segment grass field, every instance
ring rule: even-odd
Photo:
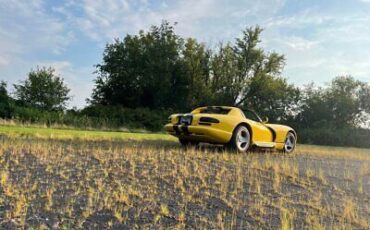
[[[129,140],[127,139],[136,140],[174,140],[176,139],[166,134],[140,133],[121,132],[113,131],[102,131],[84,130],[68,129],[46,128],[33,127],[11,126],[0,126],[0,135],[5,135],[9,137],[26,137],[30,138],[53,139],[68,139],[91,140]]]
[[[274,152],[254,152],[246,154],[235,154],[217,146],[204,145],[197,149],[182,149],[174,138],[161,134],[149,134],[12,127],[0,127],[0,229],[100,229],[104,228],[123,229],[139,228],[152,229],[164,228],[179,229],[189,228],[208,229],[321,229],[369,229],[370,209],[370,149],[344,148],[299,145],[295,153],[290,155]]]

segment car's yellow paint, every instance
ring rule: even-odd
[[[194,110],[189,114],[175,114],[171,115],[169,121],[164,128],[170,134],[182,139],[201,142],[224,144],[228,143],[231,139],[235,128],[241,125],[247,126],[251,132],[251,144],[260,147],[272,147],[280,150],[284,148],[284,143],[288,132],[292,132],[296,135],[295,131],[290,127],[282,125],[269,124],[248,119],[240,109],[235,107],[219,106],[223,108],[230,109],[230,111],[227,115],[221,114],[215,114],[199,113],[207,107],[201,107]],[[214,118],[220,121],[217,123],[213,123],[209,125],[203,125],[199,124],[200,117]],[[193,119],[190,125],[179,124],[179,117],[184,115],[192,115]],[[187,132],[182,131],[186,127]]]

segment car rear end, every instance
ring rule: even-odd
[[[232,135],[233,125],[232,118],[229,114],[231,110],[230,108],[216,107],[217,108],[221,108],[220,112],[218,113],[206,108],[210,107],[203,107],[196,109],[190,113],[184,114],[175,114],[170,116],[168,122],[165,126],[165,130],[170,134],[175,136],[179,138],[179,139],[192,141],[224,144],[228,142]]]

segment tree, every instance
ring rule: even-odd
[[[174,29],[168,22],[164,22],[159,26],[152,26],[149,32],[140,31],[139,35],[128,35],[121,41],[116,39],[115,43],[107,45],[103,55],[103,59],[102,63],[97,65],[97,72],[98,76],[95,82],[95,86],[92,96],[92,104],[114,105],[118,105],[131,108],[141,107],[156,108],[185,108],[187,99],[188,80],[185,74],[186,71],[181,56],[181,51],[183,48],[183,39],[174,33]]]
[[[220,45],[217,51],[213,52],[192,38],[184,39],[175,34],[174,29],[168,22],[164,22],[159,26],[152,26],[148,32],[140,31],[138,35],[128,35],[122,40],[117,40],[112,44],[107,45],[103,55],[103,62],[97,65],[97,72],[98,76],[95,82],[91,103],[105,105],[117,105],[132,108],[140,107],[157,108],[170,108],[184,111],[197,106],[211,104],[246,106],[246,99],[250,98],[249,85],[253,79],[258,80],[257,76],[264,75],[275,78],[279,76],[284,63],[284,56],[276,53],[265,53],[263,49],[258,47],[260,34],[263,30],[259,27],[251,27],[244,30],[242,38],[237,38],[235,44]],[[288,85],[279,78],[274,81],[281,82],[280,86]],[[277,101],[286,101],[286,98],[276,98]],[[266,88],[260,87],[260,91]]]
[[[370,85],[356,80],[350,76],[340,76],[335,78],[329,83],[327,88],[318,87],[316,88],[312,84],[303,91],[303,95],[301,110],[297,117],[303,127],[322,127],[320,126],[341,128],[358,126],[359,120],[363,114],[370,114]]]
[[[331,108],[332,120],[335,121],[336,125],[344,124],[348,124],[354,126],[355,116],[360,113],[361,107],[359,97],[359,93],[361,82],[356,80],[352,77],[348,76],[341,76],[333,79],[325,96],[326,96],[328,107]]]
[[[53,111],[59,111],[64,109],[66,105],[67,101],[71,99],[69,95],[70,90],[65,84],[63,79],[55,74],[55,70],[50,67],[48,68],[44,67],[40,68],[38,66],[36,70],[31,70],[28,75],[27,79],[19,84],[14,84],[15,92],[16,99],[21,103],[27,106],[33,107],[44,110]]]
[[[212,96],[211,88],[210,69],[209,63],[210,61],[211,51],[206,49],[204,44],[199,43],[194,39],[190,38],[186,40],[184,51],[183,49],[182,53],[186,76],[188,77],[187,84],[188,84],[187,109],[189,109],[200,106],[205,105],[209,103]]]
[[[262,30],[259,26],[246,28],[243,32],[242,38],[237,38],[235,44],[220,45],[219,50],[213,55],[211,60],[212,90],[214,94],[213,103],[218,104],[231,105],[252,108],[261,114],[269,116],[271,120],[287,119],[289,113],[295,105],[298,100],[299,90],[295,87],[287,83],[286,79],[280,76],[282,70],[285,63],[285,57],[274,52],[266,53],[263,49],[258,47]]]
[[[237,55],[239,71],[237,78],[237,84],[241,84],[239,85],[240,91],[236,101],[235,102],[236,105],[243,105],[246,99],[250,97],[248,81],[253,78],[257,78],[253,80],[255,80],[264,76],[269,76],[271,79],[275,77],[279,77],[283,68],[285,64],[285,57],[275,52],[267,53],[261,48],[256,46],[261,42],[260,35],[263,30],[259,26],[247,28],[243,32],[243,38],[238,38],[234,49]],[[276,98],[277,101],[281,98]]]
[[[213,94],[213,99],[212,104],[223,105],[235,105],[243,86],[247,84],[245,80],[238,77],[238,73],[237,58],[233,48],[230,43],[225,45],[225,46],[221,44],[218,52],[214,54],[211,61],[212,89]]]
[[[298,125],[303,128],[316,128],[324,126],[330,126],[331,122],[330,113],[330,109],[324,98],[326,93],[324,88],[320,87],[316,87],[313,83],[306,86],[301,91],[301,98],[299,112],[296,119]]]
[[[215,94],[215,104],[222,104],[233,105],[242,107],[247,106],[246,100],[251,98],[251,83],[256,83],[257,80],[268,79],[270,81],[280,82],[280,86],[287,85],[282,78],[276,79],[275,78],[279,77],[285,63],[285,59],[283,55],[280,55],[274,52],[270,53],[266,53],[263,49],[258,47],[262,30],[259,26],[246,28],[243,32],[242,38],[237,38],[235,44],[228,43],[225,46],[221,45],[218,51],[212,56],[212,71],[213,91]],[[265,87],[259,87],[259,90],[269,90]],[[284,100],[280,98],[274,98],[277,100]],[[268,110],[267,106],[264,110]]]
[[[0,83],[0,117],[3,118],[11,118],[13,111],[11,105],[11,99],[8,94],[6,82],[2,81]]]
[[[3,103],[7,103],[9,100],[9,98],[7,90],[7,86],[6,82],[2,81],[0,81],[0,102]]]
[[[300,92],[298,88],[291,84],[288,84],[286,79],[281,77],[273,77],[267,74],[261,74],[251,78],[248,86],[248,90],[244,96],[243,106],[248,108],[252,108],[259,114],[268,117],[270,121],[275,121],[286,120],[290,119],[295,115],[294,113],[297,108],[297,105],[300,98]]]

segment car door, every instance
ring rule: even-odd
[[[253,122],[252,127],[253,137],[253,141],[256,142],[260,142],[267,143],[273,142],[273,136],[271,130],[262,123],[260,122],[252,121],[249,123],[252,123]]]
[[[243,111],[245,118],[248,119],[248,122],[251,126],[253,134],[253,142],[255,142],[258,144],[257,142],[264,143],[272,143],[273,141],[273,135],[271,131],[261,120],[258,116],[258,115],[254,113],[255,112],[248,110],[244,110],[246,111]]]

